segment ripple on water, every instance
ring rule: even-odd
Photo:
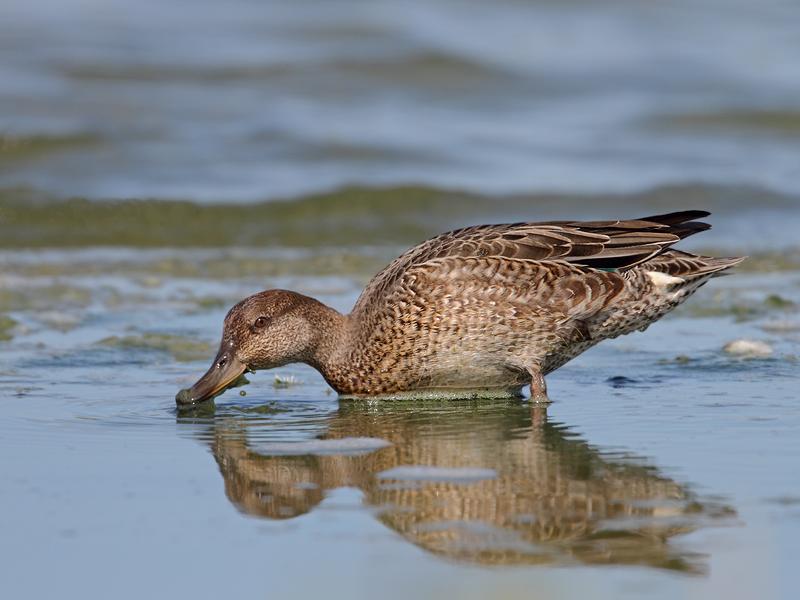
[[[335,397],[308,400],[291,397],[265,403],[263,399],[255,399],[244,403],[197,406],[187,410],[172,411],[180,427],[180,433],[202,442],[209,442],[220,436],[228,438],[241,437],[260,453],[272,453],[268,448],[272,445],[276,453],[301,454],[318,453],[291,449],[291,444],[308,444],[324,433],[330,416],[337,408]]]
[[[23,413],[0,422],[0,438],[9,447],[23,443],[28,447],[34,444],[57,448],[69,443],[89,448],[99,445],[107,445],[109,438],[122,439],[127,443],[147,440],[147,444],[155,449],[161,447],[160,440],[169,441],[164,437],[166,429],[174,427],[174,416],[163,410],[150,404],[138,405],[134,408],[121,407],[118,403],[111,402],[106,406],[100,404],[69,402],[66,409],[63,402],[46,403],[33,400],[34,405]]]

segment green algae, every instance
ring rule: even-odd
[[[691,301],[677,309],[677,313],[686,316],[700,318],[723,317],[732,317],[737,321],[742,322],[783,313],[791,313],[797,310],[797,303],[776,293],[769,294],[760,299],[754,299],[743,297],[740,293],[728,290],[719,290],[712,294],[703,296],[703,300]]]
[[[376,187],[350,187],[300,198],[255,202],[197,204],[189,201],[162,199],[100,200],[53,198],[31,190],[17,189],[0,190],[0,248],[25,248],[106,246],[152,248],[268,247],[303,248],[408,245],[460,224],[586,216],[586,206],[602,206],[605,213],[638,215],[641,205],[654,213],[700,206],[713,211],[753,205],[783,209],[796,206],[797,199],[758,188],[693,184],[660,187],[629,194],[535,194],[495,197],[421,186]]]
[[[740,303],[733,303],[711,302],[705,303],[693,302],[679,309],[682,315],[698,318],[733,317],[737,321],[741,322],[754,319],[762,315],[763,311],[758,310],[757,306]]]
[[[13,335],[12,331],[17,324],[17,321],[10,317],[6,315],[0,315],[0,341],[9,341],[13,339]]]
[[[734,272],[750,273],[767,272],[779,272],[800,270],[800,247],[791,247],[781,250],[773,250],[761,251],[750,253],[747,259],[739,265],[737,265]],[[707,255],[719,255],[724,254],[712,249],[707,251],[705,250],[699,253]]]
[[[273,257],[254,254],[240,254],[236,256],[222,254],[199,258],[178,255],[154,260],[104,262],[78,259],[56,264],[43,262],[14,264],[10,257],[7,261],[7,269],[28,277],[57,276],[74,276],[120,274],[169,278],[225,279],[255,277],[264,278],[286,276],[307,276],[330,275],[359,277],[376,273],[405,248],[401,246],[384,249],[367,248],[346,250],[334,249],[321,249],[309,255],[292,257]],[[138,281],[143,288],[156,287],[144,285],[144,278]]]
[[[197,259],[178,256],[160,259],[144,266],[150,272],[161,276],[212,279],[221,279],[251,277],[275,277],[288,275],[305,276],[336,274],[340,276],[357,275],[375,272],[391,260],[392,254],[369,249],[357,250],[322,249],[317,252],[303,256],[291,257],[267,257],[240,253],[236,255],[223,254]]]
[[[26,160],[56,152],[72,150],[97,144],[100,140],[95,135],[83,134],[49,135],[0,135],[0,165],[7,161]]]
[[[401,187],[384,189],[351,188],[295,200],[266,202],[254,204],[223,204],[199,205],[186,201],[162,200],[94,201],[83,199],[55,200],[16,190],[0,193],[0,247],[20,248],[107,246],[159,247],[280,246],[289,247],[349,246],[375,243],[383,244],[424,238],[440,228],[442,221],[452,214],[453,204],[442,199],[458,200],[460,210],[467,214],[476,210],[482,202],[468,195],[420,187]]]
[[[46,310],[37,312],[36,317],[37,321],[51,329],[66,333],[75,329],[81,323],[81,317],[73,313],[66,312],[60,309],[54,310]]]
[[[734,131],[752,131],[796,136],[800,134],[800,111],[788,110],[719,110],[706,112],[688,113],[663,116],[654,121],[655,125],[668,126],[674,126],[684,129],[712,129]]]
[[[177,362],[189,362],[206,359],[210,359],[213,352],[212,344],[176,335],[157,333],[145,333],[140,335],[122,336],[111,336],[100,340],[97,344],[102,346],[126,349],[136,349],[153,350],[165,352],[172,356]]]
[[[12,255],[3,255],[4,271],[27,278],[123,275],[133,277],[142,289],[155,289],[166,281],[178,278],[197,278],[207,280],[223,280],[241,278],[267,278],[289,276],[337,276],[351,279],[362,284],[406,249],[405,245],[338,248],[308,248],[294,255],[276,254],[256,249],[230,249],[222,248],[203,253],[195,253],[177,249],[173,252],[153,258],[133,251],[124,258],[110,260],[94,254],[70,256],[68,260],[18,260]],[[734,270],[734,274],[800,271],[800,249],[788,249],[783,252],[756,252]],[[34,292],[18,290],[12,291],[0,289],[0,310],[12,310],[25,302],[22,298],[29,298]],[[56,299],[73,295],[72,301],[86,293],[77,287],[59,284],[51,288],[40,288],[39,296]],[[226,303],[229,299],[215,297],[199,298],[195,299],[200,308],[213,308],[221,302]],[[700,253],[710,255],[725,254],[711,249],[703,249]]]
[[[195,302],[198,308],[205,310],[209,310],[214,309],[225,307],[228,303],[225,299],[219,297],[209,296],[203,296],[205,297],[196,298]]]
[[[763,303],[767,308],[771,309],[786,310],[794,308],[796,305],[795,301],[785,298],[778,294],[770,294],[764,299]]]
[[[24,287],[20,286],[0,288],[0,311],[26,310],[31,311],[46,310],[55,307],[63,308],[86,307],[92,302],[92,291],[83,287],[57,283],[48,285]]]
[[[668,365],[669,364],[686,365],[693,361],[693,358],[685,354],[681,354],[671,358],[664,358],[658,360],[658,364]]]

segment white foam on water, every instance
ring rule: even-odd
[[[771,346],[765,342],[757,340],[742,339],[738,339],[725,344],[723,351],[729,354],[746,358],[762,358],[770,356],[774,353]]]

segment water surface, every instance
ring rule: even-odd
[[[532,585],[551,595],[639,596],[643,589],[664,598],[677,595],[780,596],[792,584],[791,557],[798,550],[800,483],[794,473],[800,454],[800,414],[796,401],[800,274],[743,274],[713,282],[676,315],[640,334],[605,343],[549,377],[554,404],[546,411],[518,401],[339,402],[314,370],[297,366],[255,374],[250,385],[227,391],[213,406],[177,413],[172,397],[207,367],[229,301],[265,286],[286,286],[315,295],[343,310],[355,299],[362,277],[239,273],[225,278],[143,275],[146,268],[121,267],[163,258],[164,251],[106,253],[89,274],[58,275],[62,261],[76,269],[94,254],[88,251],[5,253],[3,308],[13,321],[0,345],[0,387],[5,414],[0,430],[4,588],[15,597],[46,597],[56,586],[76,595],[132,597],[154,592],[208,597],[228,593],[369,595],[437,597],[441,594],[528,596]],[[741,336],[767,341],[775,352],[769,358],[749,359],[725,354],[722,345]]]
[[[794,598],[800,541],[800,358],[800,126],[800,13],[796,1],[690,0],[665,3],[431,0],[400,3],[252,1],[5,0],[0,5],[0,596],[4,598],[281,597],[382,598]],[[208,368],[227,307],[262,288],[292,288],[347,311],[368,279],[404,248],[448,228],[484,222],[637,217],[687,208],[712,210],[714,227],[681,247],[723,255],[751,255],[734,276],[717,279],[649,331],[604,343],[547,378],[554,404],[546,411],[521,401],[340,402],[315,371],[298,365],[260,374],[201,409],[176,413],[173,396]],[[768,345],[768,356],[741,356],[723,350],[742,338]]]

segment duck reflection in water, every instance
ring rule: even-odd
[[[515,401],[481,403],[465,401],[424,402],[424,410],[414,402],[378,403],[347,401],[325,419],[318,446],[305,442],[294,447],[290,444],[259,443],[270,423],[262,418],[254,419],[243,409],[219,408],[208,421],[213,430],[200,436],[208,441],[223,476],[227,497],[242,513],[272,519],[290,519],[313,510],[331,489],[349,486],[362,490],[365,504],[374,507],[378,520],[410,542],[441,557],[481,564],[636,564],[699,574],[705,572],[707,556],[682,550],[675,537],[711,524],[724,523],[736,514],[730,506],[701,498],[642,459],[621,453],[605,453],[547,417],[546,408]]]

